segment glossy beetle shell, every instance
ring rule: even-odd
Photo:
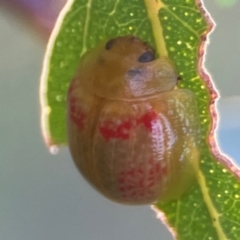
[[[85,178],[102,194],[113,201],[126,204],[150,204],[158,201],[178,198],[194,183],[194,168],[198,167],[199,123],[194,94],[190,90],[180,89],[174,89],[177,82],[177,74],[170,60],[166,57],[154,59],[154,50],[146,43],[137,38],[130,36],[116,38],[102,44],[92,51],[85,55],[81,62],[77,73],[70,85],[68,93],[68,133],[69,147],[73,158],[76,165]]]

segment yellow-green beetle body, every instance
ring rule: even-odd
[[[68,136],[70,150],[75,163],[85,178],[102,194],[113,201],[126,204],[150,204],[158,201],[178,198],[191,186],[194,179],[194,169],[198,164],[198,147],[199,123],[194,94],[190,91],[185,89],[175,89],[178,77],[172,64],[168,58],[164,57],[155,59],[154,50],[146,43],[135,37],[128,36],[112,39],[85,55],[81,62],[77,73],[70,85],[68,93]]]

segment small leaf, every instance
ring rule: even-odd
[[[240,204],[240,194],[239,171],[234,165],[221,155],[215,142],[214,130],[216,125],[215,101],[217,94],[208,76],[204,71],[202,64],[205,50],[206,35],[212,28],[212,23],[204,11],[199,1],[191,0],[104,0],[70,0],[61,13],[50,40],[45,58],[41,87],[42,125],[46,142],[50,145],[57,145],[66,144],[66,94],[69,83],[75,72],[80,58],[85,52],[98,44],[101,40],[123,35],[135,35],[148,42],[155,47],[159,55],[168,55],[174,62],[181,77],[178,87],[192,90],[197,96],[202,133],[202,145],[200,151],[200,165],[196,172],[197,183],[178,200],[157,203],[154,208],[159,212],[164,212],[160,215],[174,231],[177,239],[188,240],[240,239],[240,215],[238,211]]]

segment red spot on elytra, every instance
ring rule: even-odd
[[[132,123],[129,119],[129,121],[125,121],[120,124],[116,124],[112,121],[105,121],[103,125],[104,126],[100,126],[99,130],[103,137],[107,140],[108,140],[111,138],[127,139],[129,138],[129,134],[130,130],[132,127]]]
[[[141,117],[138,120],[138,124],[143,123],[147,130],[148,128],[149,132],[152,128],[153,121],[156,120],[158,115],[157,114],[155,111],[152,110],[146,113]]]
[[[156,112],[152,110],[146,113],[140,117],[138,118],[132,118],[123,122],[119,123],[109,120],[105,121],[99,128],[99,130],[102,135],[107,141],[112,138],[122,139],[124,140],[129,139],[131,130],[134,130],[138,125],[143,124],[148,131],[151,131],[154,120],[156,120],[158,116]]]
[[[69,116],[72,121],[77,125],[80,130],[83,130],[84,128],[84,121],[86,117],[86,115],[83,111],[79,103],[79,102],[75,96],[74,97],[72,91],[75,90],[71,87],[74,85],[70,85],[69,90],[68,100],[69,108]]]
[[[119,193],[120,191],[122,197],[126,199],[131,199],[131,200],[135,199],[136,200],[140,198],[145,198],[150,197],[155,194],[156,188],[155,190],[156,185],[161,186],[161,183],[163,176],[164,178],[167,172],[167,167],[165,166],[161,166],[161,162],[159,161],[155,162],[153,159],[149,159],[146,165],[119,171],[118,179]]]

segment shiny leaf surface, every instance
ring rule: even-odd
[[[115,1],[107,0],[70,0],[66,5],[59,18],[49,43],[45,59],[41,85],[42,124],[45,140],[49,146],[66,144],[66,92],[70,81],[75,73],[80,57],[89,49],[93,48],[101,40],[123,35],[135,35],[148,42],[155,47],[159,55],[168,55],[174,62],[181,77],[178,87],[192,90],[197,98],[202,131],[202,141],[200,161],[200,166],[196,173],[197,183],[185,194],[179,200],[157,203],[154,208],[164,213],[166,220],[175,233],[177,239],[192,240],[238,239],[240,235],[240,215],[238,211],[240,203],[240,193],[239,174],[239,170],[220,154],[215,142],[214,131],[216,123],[216,117],[214,104],[217,94],[213,87],[210,79],[202,67],[203,56],[205,52],[206,35],[212,29],[212,24],[199,1],[191,0],[164,0],[160,1],[150,0],[119,0]]]

